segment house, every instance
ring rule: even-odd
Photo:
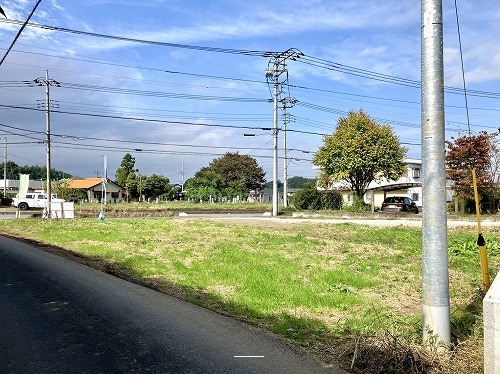
[[[105,187],[103,183],[103,178],[86,178],[82,179],[73,179],[68,182],[66,186],[69,188],[78,189],[82,189],[86,190],[87,198],[88,202],[101,202],[105,190],[106,194],[106,203],[114,203],[121,202],[124,197],[124,189],[120,186],[108,178]]]
[[[374,206],[380,207],[387,196],[405,196],[410,198],[415,202],[418,207],[422,208],[422,161],[415,159],[405,159],[407,169],[398,180],[394,181],[384,179],[379,181],[372,181],[369,185],[365,194],[364,199],[365,202]]]
[[[3,180],[3,178],[0,182],[0,190],[5,191],[5,195],[6,194],[16,195],[19,191],[19,186],[20,182],[19,179],[11,179]],[[44,182],[40,180],[30,180],[29,183],[27,192],[33,192],[42,191]]]
[[[422,206],[422,161],[418,159],[404,159],[408,170],[396,181],[384,179],[376,181],[372,181],[367,188],[364,198],[365,203],[372,205],[372,210],[376,207],[380,207],[385,198],[389,196],[405,196],[411,198],[421,210]],[[333,188],[338,189],[343,195],[345,204],[352,203],[352,195],[345,184],[341,182],[334,184]],[[447,180],[447,188],[446,195],[448,203],[452,201],[453,191],[451,188],[451,183]]]

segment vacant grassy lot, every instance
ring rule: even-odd
[[[400,227],[378,228],[352,224],[302,223],[284,223],[274,220],[247,222],[219,222],[207,220],[155,219],[109,219],[103,222],[94,218],[62,221],[32,220],[0,221],[0,231],[60,247],[91,259],[108,271],[142,280],[149,285],[226,314],[260,325],[285,336],[322,356],[326,360],[339,359],[347,366],[364,373],[482,373],[482,306],[481,277],[475,241],[477,236],[473,229],[455,229],[449,232],[450,274],[453,345],[449,358],[431,354],[421,348],[421,229]],[[495,275],[500,266],[500,233],[497,229],[485,230],[491,273]]]

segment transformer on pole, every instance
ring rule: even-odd
[[[265,72],[266,78],[269,82],[272,80],[274,88],[273,100],[274,104],[274,118],[273,137],[274,141],[273,148],[273,186],[272,201],[273,205],[272,216],[279,216],[278,177],[278,135],[279,131],[278,126],[278,109],[280,101],[279,98],[282,93],[281,87],[283,82],[279,82],[279,78],[282,73],[287,72],[286,65],[286,60],[288,59],[295,60],[301,57],[303,53],[294,49],[288,49],[287,51],[280,53],[276,53],[270,60],[267,68]]]

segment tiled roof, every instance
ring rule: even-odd
[[[102,183],[103,179],[104,178],[86,178],[84,179],[74,179],[69,181],[67,186],[68,188],[83,189],[88,189],[93,187]]]

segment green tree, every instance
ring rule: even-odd
[[[211,197],[224,196],[225,190],[224,182],[221,176],[217,173],[213,171],[209,170],[205,168],[196,173],[195,177],[187,180],[184,186],[185,192],[187,197],[192,198],[197,198],[207,200]]]
[[[316,185],[316,179],[314,178],[306,178],[298,176],[295,176],[291,178],[288,178],[288,187],[291,188],[298,189],[311,187],[315,187]]]
[[[136,172],[130,172],[126,179],[125,184],[123,187],[125,187],[126,191],[125,193],[127,197],[127,202],[131,200],[130,199],[139,197],[138,184],[138,179],[135,173]]]
[[[315,154],[313,160],[314,164],[322,168],[322,176],[319,181],[325,184],[342,181],[346,182],[349,187],[358,197],[362,198],[370,182],[384,178],[391,180],[397,180],[406,170],[404,160],[407,149],[400,146],[399,138],[395,135],[389,125],[380,125],[361,110],[359,112],[349,111],[348,116],[339,118],[335,132],[331,135],[323,138],[324,143]]]
[[[135,165],[135,158],[128,152],[123,158],[121,162],[120,167],[116,170],[115,177],[115,182],[122,187],[126,187],[126,182],[129,177],[130,173],[134,173],[138,170],[134,169]]]
[[[273,181],[269,181],[264,184],[264,188],[269,189],[273,189]],[[281,182],[278,178],[277,185],[279,191],[283,191],[283,186],[284,186],[283,182]]]
[[[68,188],[68,182],[64,182],[62,183],[51,183],[51,192],[56,194],[58,197],[70,202],[77,202],[87,199],[86,189]]]
[[[265,181],[265,173],[262,168],[258,164],[256,160],[250,156],[246,155],[241,155],[237,152],[233,153],[228,152],[223,156],[213,160],[207,167],[202,169],[212,171],[220,175],[224,182],[225,186],[233,188],[236,184],[239,186],[244,185],[243,192],[244,196],[247,196],[250,190],[254,190],[262,188]]]
[[[169,178],[162,175],[153,174],[144,181],[143,188],[143,193],[148,197],[158,197],[162,195],[170,193],[171,188],[169,184],[170,183]]]

